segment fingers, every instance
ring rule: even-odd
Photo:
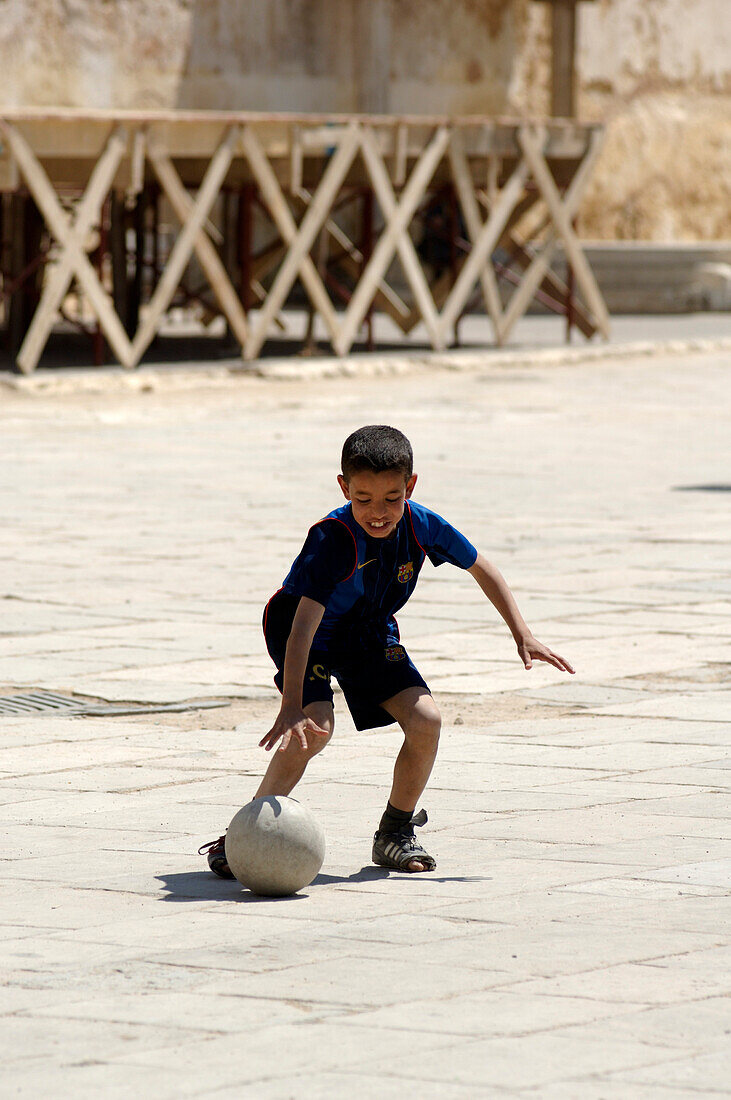
[[[307,732],[322,736],[328,736],[328,733],[310,719],[307,719],[301,723],[298,723],[286,732],[283,736],[279,751],[285,752],[293,735],[303,750],[307,751],[309,747],[307,736]]]
[[[272,729],[260,740],[259,747],[263,747],[268,751],[274,747],[281,734],[274,729]]]
[[[305,750],[309,747],[305,734],[310,733],[319,736],[329,737],[329,732],[321,727],[310,718],[307,718],[300,727],[299,725],[293,728],[293,732],[297,735],[302,746]]]
[[[278,751],[285,751],[289,744],[293,730],[288,730],[282,731],[275,726],[259,741],[259,747],[263,747],[267,751],[271,751],[274,747],[281,737],[282,741]],[[306,738],[305,740],[305,748],[306,746]]]
[[[312,721],[310,720],[308,727],[308,731],[317,735],[327,737],[329,736],[329,731],[322,728]]]
[[[567,660],[549,650],[542,652],[537,652],[533,654],[534,658],[550,664],[557,668],[558,670],[567,672],[571,674],[575,673],[574,669]],[[530,667],[528,664],[526,667]]]
[[[283,734],[281,743],[278,749],[279,752],[285,752],[289,745],[293,732],[297,731],[288,730]],[[306,739],[305,741],[305,747],[306,745]]]
[[[268,751],[272,750],[281,737],[281,740],[278,751],[282,752],[286,751],[293,736],[298,741],[303,750],[308,750],[307,732],[317,736],[328,737],[330,733],[318,725],[310,718],[282,730],[275,725],[260,741],[258,745]]]
[[[574,675],[575,670],[568,661],[559,655],[554,653],[551,651],[547,651],[547,655],[541,658],[539,654],[539,659],[543,659],[561,671],[564,671]]]
[[[540,645],[536,647],[520,646],[519,653],[526,669],[530,670],[532,667],[533,660],[539,660],[552,665],[560,671],[567,672],[571,674],[575,674],[575,670],[569,662],[564,658],[545,647]]]

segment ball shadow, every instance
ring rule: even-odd
[[[245,888],[238,881],[223,879],[204,871],[163,874],[156,876],[156,880],[162,883],[164,892],[160,900],[167,902],[181,903],[205,900],[225,900],[240,903],[277,903],[298,901],[308,895],[301,893],[278,897],[257,895]]]
[[[279,897],[256,895],[235,880],[222,879],[206,871],[197,871],[156,875],[156,881],[161,882],[164,892],[159,900],[170,903],[182,903],[206,900],[224,900],[239,903],[283,903],[301,900],[309,896],[306,892],[314,887],[336,884],[354,884],[381,881],[386,879],[422,881],[437,883],[464,883],[490,881],[488,876],[436,876],[433,872],[414,874],[394,871],[373,865],[367,865],[348,876],[319,873],[310,885],[298,893]]]

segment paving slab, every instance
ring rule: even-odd
[[[186,369],[185,387],[161,370],[146,388],[115,373],[0,385],[0,458],[9,473],[0,485],[0,698],[37,688],[111,701],[163,703],[224,700],[221,709],[89,718],[38,713],[1,719],[0,814],[7,840],[0,862],[2,1096],[255,1098],[265,1100],[530,1098],[543,1100],[674,1100],[726,1094],[731,1013],[728,730],[731,711],[731,606],[727,568],[731,526],[727,497],[731,387],[725,344],[708,342],[659,352],[603,349],[601,356],[542,356],[405,359],[388,377],[351,368],[296,378],[297,362],[255,373]],[[499,618],[468,578],[451,569],[427,570],[400,622],[404,641],[431,683],[445,717],[440,753],[424,802],[430,814],[424,838],[439,860],[432,875],[398,877],[370,864],[370,846],[401,739],[396,726],[358,735],[337,693],[336,736],[298,788],[328,835],[327,859],[314,882],[294,898],[265,900],[209,874],[198,852],[251,796],[267,759],[256,744],[272,723],[277,698],[260,630],[262,605],[278,587],[310,523],[339,503],[335,475],[342,438],[361,423],[395,422],[413,439],[420,478],[417,496],[462,529],[503,570],[536,633],[578,666],[571,681],[547,666],[524,671]]]
[[[691,1052],[685,1057],[674,1059],[666,1064],[646,1066],[630,1071],[611,1074],[612,1079],[629,1091],[633,1091],[636,1085],[643,1085],[651,1087],[666,1086],[681,1094],[689,1095],[705,1091],[710,1095],[721,1096],[727,1094],[729,1075],[731,1068],[731,1056],[727,1048],[720,1051],[698,1054]]]

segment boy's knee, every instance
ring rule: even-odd
[[[311,760],[323,750],[333,736],[331,730],[327,736],[306,732],[307,748],[303,748],[298,739],[293,738],[285,751],[281,754],[282,766],[287,773],[298,777],[302,775]]]
[[[309,759],[321,752],[328,744],[332,737],[332,729],[329,729],[327,736],[311,733],[306,734],[308,745],[305,755]]]
[[[404,730],[406,737],[417,741],[423,744],[438,745],[441,728],[441,715],[436,705],[430,697],[420,700],[419,706],[415,707]]]
[[[305,751],[298,742],[294,741],[290,743],[295,745],[307,761],[323,750],[332,738],[334,729],[334,717],[332,708],[325,705],[312,704],[304,710],[307,715],[320,729],[327,731],[326,735],[306,731],[307,747]]]

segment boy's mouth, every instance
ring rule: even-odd
[[[391,526],[388,520],[382,521],[367,521],[367,530],[373,534],[376,535],[387,534]]]

